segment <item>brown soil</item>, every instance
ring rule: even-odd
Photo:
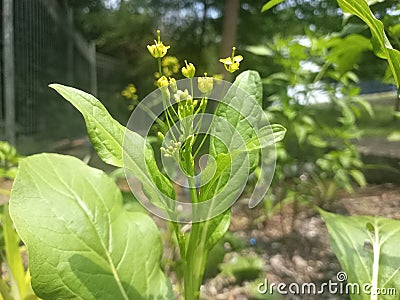
[[[327,230],[322,219],[316,211],[304,206],[300,208],[293,205],[287,205],[281,208],[279,212],[267,220],[262,207],[251,210],[247,209],[247,203],[239,202],[234,206],[230,231],[247,241],[248,247],[238,255],[256,255],[264,261],[263,273],[268,282],[282,283],[314,283],[318,286],[329,280],[336,281],[336,275],[341,269],[339,264],[331,249]],[[354,195],[344,194],[330,205],[326,210],[345,215],[369,215],[382,216],[395,219],[400,219],[400,187],[391,185],[379,185],[358,189]],[[216,277],[205,282],[202,290],[204,299],[225,299],[229,300],[252,299],[263,299],[253,296],[257,293],[255,285],[245,281],[239,284],[227,276],[221,274]],[[336,296],[328,295],[308,296],[286,296],[281,299],[348,299],[346,295]],[[226,252],[225,261],[231,259],[232,253]],[[252,247],[249,241],[253,238],[257,242]]]

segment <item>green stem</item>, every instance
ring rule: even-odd
[[[193,82],[193,78],[190,78],[190,82],[191,92],[192,99],[194,97],[194,93]]]
[[[313,82],[316,83],[321,80],[323,76],[324,76],[330,65],[330,63],[328,62],[326,62],[321,69],[321,70],[316,76]]]
[[[189,243],[186,249],[184,265],[184,290],[185,300],[198,300],[200,295],[200,287],[205,264],[204,249],[204,243],[198,244],[199,240],[198,238],[200,232],[199,223],[193,223],[190,235]],[[194,170],[194,160],[191,152],[192,148],[191,145],[186,145],[184,155],[185,163],[185,167],[188,177],[189,186],[192,203],[198,203],[198,198],[195,179],[193,177],[195,173]],[[193,209],[192,214],[196,213]]]
[[[163,75],[162,72],[161,62],[161,58],[159,58],[157,59],[158,65],[158,71],[160,75],[160,79]]]

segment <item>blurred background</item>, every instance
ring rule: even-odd
[[[324,61],[307,57],[311,46],[309,37],[319,38],[336,33],[336,37],[343,38],[351,34],[358,34],[356,39],[342,42],[349,48],[334,54],[343,60],[341,71],[352,71],[360,80],[356,83],[362,93],[393,92],[393,87],[384,83],[386,63],[374,56],[367,42],[360,37],[369,37],[369,31],[355,19],[343,28],[343,15],[334,0],[313,0],[285,1],[272,10],[265,13],[260,12],[264,1],[215,1],[211,0],[195,1],[178,1],[148,0],[132,1],[110,0],[62,0],[14,1],[1,1],[1,54],[0,133],[19,148],[22,154],[47,150],[63,139],[81,137],[84,132],[83,122],[77,112],[46,86],[54,82],[73,86],[97,95],[117,119],[123,123],[127,121],[129,111],[126,98],[120,94],[129,84],[134,84],[139,100],[154,89],[153,73],[156,69],[154,60],[147,54],[146,45],[154,41],[156,29],[161,29],[164,42],[172,47],[168,54],[180,60],[169,62],[182,67],[184,58],[196,65],[198,75],[223,73],[217,58],[228,56],[234,43],[245,59],[240,70],[255,69],[265,78],[273,74],[281,73],[286,67],[279,59],[288,58],[285,64],[301,62],[301,68],[316,74]],[[394,26],[398,20],[397,1],[375,1],[374,10],[390,30],[394,46],[398,43],[399,26]],[[268,97],[276,91],[276,87],[268,86],[266,81],[264,107],[272,103]],[[304,92],[300,86],[289,91],[299,94]],[[314,93],[313,97],[322,98],[316,102],[327,100],[318,93]],[[3,6],[8,2],[13,5],[5,11]],[[287,45],[290,53],[282,53]],[[326,42],[326,47],[332,47],[332,42]],[[274,51],[283,55],[279,58]],[[386,98],[393,98],[391,93]]]
[[[254,295],[250,297],[248,287],[255,284],[254,280],[268,273],[271,280],[293,282],[323,282],[334,277],[340,267],[330,248],[327,233],[319,215],[301,205],[308,202],[342,214],[380,215],[400,220],[400,111],[399,95],[386,61],[373,54],[369,28],[357,18],[344,15],[334,0],[288,0],[261,14],[265,0],[203,0],[199,1],[165,0],[1,0],[0,5],[1,25],[0,54],[0,139],[16,147],[17,152],[5,143],[0,143],[0,189],[10,189],[14,175],[19,156],[46,151],[71,154],[84,159],[94,166],[105,168],[96,157],[86,136],[85,124],[79,112],[47,86],[51,83],[59,83],[76,87],[96,95],[119,122],[125,124],[136,104],[155,88],[157,64],[145,47],[154,41],[157,29],[161,30],[163,43],[172,47],[163,61],[164,72],[180,80],[185,58],[196,66],[196,76],[207,74],[227,77],[218,59],[230,55],[233,45],[244,58],[239,70],[255,69],[260,73],[264,88],[263,107],[273,123],[280,123],[288,129],[285,140],[277,145],[277,166],[273,183],[261,207],[248,213],[244,202],[235,207],[230,231],[212,252],[206,273],[207,283],[204,293],[212,299],[225,294],[221,299],[259,299]],[[382,21],[390,41],[395,48],[400,49],[400,8],[398,0],[369,0],[369,4],[376,17]],[[173,274],[175,253],[171,250],[163,266]],[[250,190],[257,177],[257,169],[249,183]],[[244,298],[228,298],[231,291]]]

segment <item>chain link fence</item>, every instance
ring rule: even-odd
[[[80,135],[84,132],[84,124],[80,115],[68,102],[62,101],[58,95],[47,86],[51,83],[59,83],[73,86],[92,93],[96,95],[97,89],[96,62],[96,53],[94,45],[85,41],[81,36],[74,31],[73,24],[72,12],[62,1],[48,0],[1,0],[1,54],[0,67],[1,71],[0,94],[0,140],[6,139],[25,152],[31,152],[48,150],[50,145],[57,140],[69,138]]]

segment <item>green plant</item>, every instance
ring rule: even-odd
[[[319,210],[327,225],[330,236],[332,247],[343,269],[348,275],[347,279],[350,284],[358,284],[361,292],[350,294],[351,299],[368,299],[372,300],[383,299],[398,299],[398,290],[400,286],[400,257],[396,248],[399,241],[399,221],[369,216],[342,216],[326,212],[319,208]],[[400,52],[392,47],[385,33],[383,24],[374,16],[365,0],[337,0],[340,6],[344,12],[357,16],[367,24],[371,31],[372,36],[371,40],[373,49],[376,55],[388,61],[389,65],[389,70],[398,88],[400,81]],[[349,119],[351,115],[345,105],[338,102],[343,108],[343,120]],[[270,1],[267,9],[283,1]],[[327,163],[323,169],[331,170],[332,165],[324,161],[323,165]],[[355,173],[353,177],[358,178],[359,174]]]
[[[228,228],[230,220],[230,206],[240,194],[250,172],[254,170],[259,161],[260,152],[283,138],[285,130],[282,126],[268,124],[259,106],[261,102],[261,81],[257,72],[247,71],[240,74],[232,85],[205,76],[197,79],[198,83],[194,90],[194,65],[187,62],[181,73],[188,79],[181,84],[187,84],[188,89],[179,90],[180,83],[162,76],[158,80],[158,97],[163,107],[164,115],[152,114],[151,109],[142,107],[162,129],[158,136],[163,142],[162,151],[164,158],[176,164],[187,179],[191,200],[191,218],[183,220],[191,224],[183,226],[179,223],[185,216],[179,209],[174,189],[171,180],[159,169],[151,146],[146,138],[116,122],[100,102],[92,96],[76,89],[60,85],[50,85],[80,111],[85,120],[91,142],[102,160],[109,164],[124,168],[128,178],[133,175],[142,185],[141,193],[135,194],[139,199],[143,194],[154,208],[161,209],[175,235],[179,249],[184,280],[184,296],[186,300],[199,299],[201,283],[209,250],[221,239]],[[10,203],[10,213],[20,236],[28,247],[33,288],[38,296],[48,299],[173,299],[171,284],[162,271],[159,264],[162,251],[160,235],[152,219],[142,212],[128,212],[122,208],[122,195],[112,179],[102,172],[87,166],[75,158],[53,154],[39,154],[23,159],[20,164]],[[200,185],[196,182],[195,160],[210,131],[210,155],[205,168],[201,173]],[[203,116],[215,86],[221,101],[206,131],[201,132]],[[159,74],[163,75],[161,60],[169,48],[163,44],[159,36],[154,45],[148,46],[148,51],[158,60]],[[227,70],[234,71],[238,69],[240,60],[232,53],[232,61],[224,60]],[[134,116],[133,125],[139,126]]]
[[[361,300],[366,299],[383,299],[387,300],[392,299],[398,299],[398,290],[400,286],[400,256],[398,250],[400,221],[377,217],[363,216],[342,216],[319,210],[326,223],[329,233],[332,247],[343,269],[347,275],[347,283],[359,283],[360,292],[351,294],[351,299]]]
[[[8,206],[8,202],[7,202],[1,206],[1,215],[2,226],[0,227],[1,237],[2,262],[7,270],[0,280],[0,299],[11,300],[31,300],[38,299],[33,292],[31,287],[30,274],[28,270],[26,270],[21,256],[24,251],[23,247],[19,247],[20,239],[13,226],[9,213]],[[13,146],[6,142],[0,142],[0,184],[2,179],[13,180],[17,172],[17,167],[21,157]],[[0,188],[0,194],[4,194],[7,198],[10,194],[9,190]]]
[[[281,124],[287,128],[288,132],[283,142],[277,145],[277,158],[278,162],[274,179],[266,205],[269,212],[277,203],[305,200],[320,205],[331,202],[338,190],[343,189],[352,191],[354,182],[360,185],[365,185],[365,180],[361,171],[363,166],[353,141],[361,136],[362,132],[357,128],[356,121],[363,110],[372,115],[372,110],[369,104],[358,97],[359,89],[354,85],[358,78],[352,71],[359,60],[362,53],[371,49],[368,39],[357,34],[344,35],[340,33],[333,33],[328,36],[318,37],[310,31],[306,37],[284,38],[277,35],[270,44],[247,48],[251,52],[265,55],[274,62],[278,71],[263,79],[270,101],[266,110],[271,120]]]
[[[349,279],[360,284],[369,284],[371,294],[351,295],[352,299],[397,299],[400,285],[400,256],[397,250],[399,239],[399,221],[374,217],[344,217],[320,211],[327,224],[333,248],[343,268],[349,275]],[[371,30],[373,47],[376,55],[388,61],[390,72],[399,90],[400,84],[400,52],[393,48],[386,36],[382,22],[376,19],[365,0],[338,0],[340,7],[346,12],[358,17],[366,23]],[[392,289],[393,294],[384,294],[388,289]]]
[[[8,143],[4,141],[0,141],[0,177],[15,178],[15,176],[17,172],[17,166],[20,156],[14,147],[13,147]]]

